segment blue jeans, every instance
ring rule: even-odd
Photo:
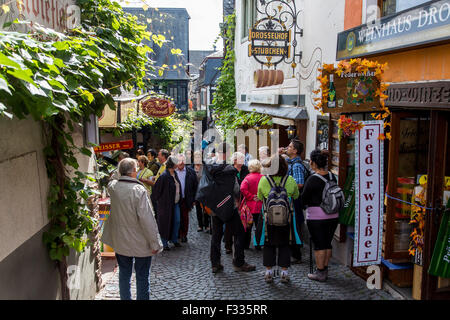
[[[174,213],[172,230],[171,239],[161,239],[164,247],[168,247],[168,241],[170,241],[173,243],[178,243],[178,238],[180,226],[181,217],[180,210],[180,206],[178,202],[174,207]]]
[[[133,258],[134,260],[134,266],[136,274],[136,278],[137,300],[150,300],[150,278],[151,256],[147,257],[129,257],[121,255],[116,253],[116,257],[119,267],[119,278],[120,300],[131,300],[131,280],[133,265]]]

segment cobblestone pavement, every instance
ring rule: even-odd
[[[291,281],[287,284],[280,283],[279,278],[270,284],[265,283],[263,278],[265,269],[262,264],[262,251],[257,251],[253,249],[245,251],[245,257],[247,262],[256,266],[256,271],[250,272],[237,272],[233,270],[231,255],[227,255],[222,244],[222,262],[225,271],[217,274],[212,273],[209,259],[210,235],[204,232],[197,232],[197,221],[194,208],[190,215],[190,227],[187,243],[183,243],[181,248],[175,248],[169,251],[163,252],[152,259],[151,274],[151,300],[253,300],[390,300],[395,300],[388,292],[381,290],[368,290],[365,281],[357,276],[347,267],[332,259],[329,269],[329,278],[327,282],[321,283],[309,280],[306,276],[309,271],[309,248],[307,244],[303,249],[303,263],[290,266],[289,271]],[[96,296],[95,300],[119,300],[118,268]],[[132,281],[132,298],[136,298],[136,287],[135,276],[133,272]]]

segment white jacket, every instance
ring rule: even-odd
[[[102,242],[113,248],[116,253],[130,257],[144,257],[153,256],[152,251],[158,250],[158,253],[162,251],[163,247],[154,215],[152,206],[147,195],[147,191],[143,184],[136,179],[126,176],[121,176],[119,180],[113,180],[109,183],[107,188],[111,199],[111,211],[109,216],[105,223]]]

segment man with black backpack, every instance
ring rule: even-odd
[[[223,235],[223,227],[225,223],[230,224],[234,245],[233,266],[236,271],[242,271],[246,272],[255,270],[255,266],[246,263],[244,253],[245,231],[238,212],[240,191],[239,184],[237,180],[237,169],[232,165],[226,164],[226,159],[227,143],[221,143],[217,149],[217,159],[215,164],[211,164],[205,165],[202,177],[200,181],[196,197],[195,199],[211,209],[212,225],[211,247],[210,256],[212,267],[212,272],[216,273],[223,270],[223,266],[221,263],[221,242]]]
[[[303,144],[299,140],[293,139],[290,143],[287,148],[282,148],[280,153],[285,153],[288,157],[287,161],[288,165],[288,175],[292,176],[296,182],[300,193],[301,193],[303,186],[310,174],[309,170],[306,168],[305,163],[301,160],[301,155],[304,149]],[[300,197],[294,200],[294,204],[296,224],[297,231],[300,236],[302,241],[304,240],[303,237],[302,227],[304,223],[304,218],[301,200]],[[291,254],[293,259],[292,264],[301,263],[302,254],[301,249],[302,245],[292,244],[291,247]]]

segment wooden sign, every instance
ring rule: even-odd
[[[126,141],[122,141],[107,143],[103,143],[96,147],[94,149],[95,152],[100,152],[118,150],[128,149],[132,149],[134,145],[133,144],[133,140],[124,140]]]
[[[380,86],[380,82],[375,75],[375,70],[370,68],[367,73],[356,72],[341,73],[339,76],[337,73],[333,73],[333,83],[335,90],[335,102],[334,107],[329,107],[326,102],[323,106],[323,113],[340,113],[363,112],[376,112],[380,110],[380,97],[375,95]],[[328,78],[328,89],[331,85],[330,78],[331,73],[324,70],[322,75]]]
[[[158,98],[150,98],[150,99],[143,101],[142,100],[141,107],[143,112],[147,115],[151,117],[162,118],[167,117],[171,115],[175,112],[175,105],[170,100]]]
[[[403,84],[398,84],[394,83],[389,85],[387,92],[388,97],[386,100],[386,106],[403,106],[425,108],[423,107],[438,109],[450,109],[450,81],[439,81],[437,82],[419,82]]]

